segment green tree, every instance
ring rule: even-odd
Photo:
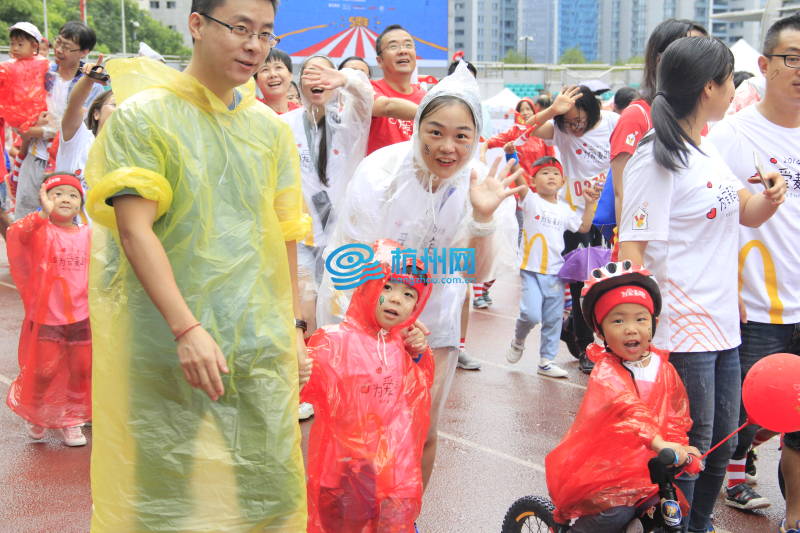
[[[575,47],[565,50],[559,60],[559,64],[583,64],[587,62],[586,58],[580,48]]]
[[[133,0],[125,0],[126,36],[127,53],[135,53],[138,48],[138,41],[144,41],[159,53],[170,55],[189,55],[190,51],[183,45],[182,37],[179,33],[164,26],[151,17],[148,12],[142,10]],[[107,51],[113,53],[120,53],[122,49],[122,40],[120,2],[116,0],[91,0],[88,4],[88,11],[87,16],[89,24],[94,28],[98,36],[98,42],[107,47]],[[94,23],[101,20],[103,23]]]
[[[628,59],[626,63],[629,64],[644,64],[645,60],[643,56],[639,55],[638,56],[634,56]]]
[[[191,51],[183,45],[182,36],[177,32],[168,28],[152,18],[148,12],[141,9],[134,0],[125,0],[126,30],[126,44],[128,53],[135,53],[138,48],[138,41],[144,41],[160,54],[175,55],[189,55]],[[118,53],[122,52],[120,0],[88,0],[87,5],[87,23],[96,31],[98,43],[94,50],[105,53]],[[44,24],[41,0],[15,0],[0,2],[0,44],[8,44],[8,27],[16,21],[30,21],[42,30]],[[48,34],[52,42],[63,24],[70,20],[79,20],[79,9],[77,0],[48,0]]]
[[[523,64],[527,61],[524,55],[513,49],[509,49],[503,59],[503,63],[510,64]],[[530,60],[530,58],[527,59]]]

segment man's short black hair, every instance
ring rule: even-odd
[[[772,54],[778,45],[780,34],[784,29],[792,29],[800,32],[800,11],[792,15],[782,18],[773,23],[768,30],[765,37],[763,45],[762,52],[765,55]]]
[[[195,12],[205,14],[211,14],[216,8],[225,3],[226,0],[192,0],[190,14]],[[272,5],[275,12],[277,13],[278,5],[278,0],[268,0]]]
[[[393,24],[386,27],[377,38],[375,44],[376,52],[377,56],[381,54],[381,43],[384,36],[391,31],[400,30],[404,31],[410,34],[404,27],[398,24]]]
[[[625,86],[617,90],[614,96],[614,105],[619,113],[620,112],[629,106],[633,100],[640,98],[638,91],[634,88]]]
[[[476,79],[478,75],[476,68],[471,62],[464,60],[468,69],[473,75]],[[454,73],[458,65],[459,61],[453,61],[448,68],[448,76]]]
[[[59,36],[75,42],[82,52],[86,50],[91,51],[96,44],[96,34],[91,28],[82,22],[78,21],[70,21],[65,23],[59,31]]]

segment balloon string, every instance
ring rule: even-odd
[[[721,440],[700,457],[698,460],[704,459],[710,454],[722,445],[747,426],[753,423],[747,419],[744,423],[726,437]],[[684,467],[675,477],[677,478],[684,474],[686,469]]]

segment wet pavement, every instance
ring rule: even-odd
[[[516,498],[529,494],[545,495],[544,457],[566,431],[579,406],[588,379],[577,370],[577,363],[563,345],[556,361],[569,371],[569,378],[559,380],[536,376],[538,328],[531,333],[523,358],[517,365],[508,365],[504,354],[513,331],[517,308],[518,281],[511,277],[498,280],[491,292],[495,303],[488,311],[472,311],[466,349],[484,363],[480,371],[458,370],[440,426],[439,456],[418,524],[421,533],[482,533],[499,531],[506,510]],[[53,435],[40,442],[32,442],[25,434],[23,422],[4,405],[0,410],[0,533],[80,533],[87,532],[91,510],[89,483],[89,458],[91,449],[91,430],[86,431],[90,444],[81,448],[66,448]],[[777,486],[777,439],[760,446],[758,491],[773,502],[772,508],[750,514],[729,508],[718,500],[715,524],[719,533],[767,533],[776,531],[785,506]],[[22,306],[9,276],[4,249],[0,244],[0,392],[4,397],[17,370],[16,349]],[[314,420],[302,424],[304,437]]]

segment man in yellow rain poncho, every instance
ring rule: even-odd
[[[276,40],[272,33],[276,0],[194,0],[188,22],[195,44],[191,62],[183,74],[146,58],[108,62],[118,108],[106,123],[91,152],[86,174],[91,188],[88,207],[97,229],[92,254],[90,295],[94,342],[94,435],[92,460],[93,532],[300,532],[306,528],[305,486],[298,422],[298,362],[305,354],[293,309],[297,309],[295,244],[311,227],[303,211],[297,153],[288,127],[254,99],[252,76]]]

